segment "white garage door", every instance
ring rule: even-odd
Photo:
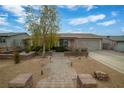
[[[101,40],[99,39],[77,39],[75,43],[76,43],[76,48],[88,48],[88,50],[97,50],[101,49]]]

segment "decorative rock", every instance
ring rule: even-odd
[[[70,64],[72,68],[73,63],[72,65],[72,62]]]
[[[77,58],[80,60],[81,60],[81,57]]]
[[[28,73],[24,73],[26,74],[21,74],[19,75],[14,79],[9,82],[8,85],[9,88],[28,88],[33,86],[33,81],[32,74]]]
[[[83,88],[96,88],[97,86],[96,80],[94,79],[81,79],[81,82],[80,87]]]
[[[78,79],[92,79],[93,78],[92,75],[88,74],[79,74],[78,77]]]
[[[43,70],[41,70],[41,75],[43,75]]]
[[[109,78],[108,74],[104,72],[100,71],[95,71],[94,74],[95,78],[99,80],[107,81]]]
[[[77,87],[80,88],[96,88],[97,86],[96,80],[89,74],[80,74],[79,76],[78,74],[77,81]]]

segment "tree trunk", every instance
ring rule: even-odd
[[[42,57],[45,57],[45,48],[46,50],[45,46],[46,47],[44,42],[43,45]]]

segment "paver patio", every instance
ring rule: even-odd
[[[66,58],[63,53],[53,53],[52,60],[51,58],[51,63],[48,63],[46,67],[45,67],[48,71],[48,78],[43,79],[39,81],[36,87],[41,88],[41,87],[50,88],[71,88],[76,87],[75,81],[77,77],[77,75],[74,69],[72,68],[71,67],[71,61]]]
[[[119,72],[124,74],[124,55],[121,55],[118,53],[110,51],[93,51],[95,52],[90,52],[90,57],[91,57],[99,62],[108,66],[118,71],[119,71]]]

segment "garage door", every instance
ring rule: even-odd
[[[121,52],[124,52],[124,42],[118,42],[114,49]]]
[[[88,48],[88,50],[97,50],[101,49],[101,40],[99,39],[77,39],[76,42],[76,47],[79,48],[85,48],[83,47]]]

